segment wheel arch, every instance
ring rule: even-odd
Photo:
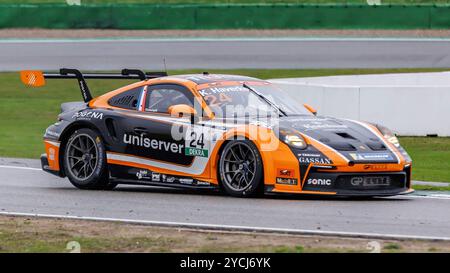
[[[280,168],[284,168],[293,169],[298,175],[299,165],[298,160],[295,155],[289,147],[277,137],[271,129],[265,128],[257,129],[253,128],[253,130],[247,126],[244,126],[235,128],[225,133],[223,138],[225,141],[221,145],[218,155],[223,151],[226,141],[232,141],[236,136],[251,141],[256,147],[261,157],[263,168],[262,177],[264,185],[275,185],[277,174],[277,170]],[[217,169],[215,173],[218,183],[220,183],[219,164],[220,156],[217,156],[214,162]]]
[[[64,169],[64,157],[66,145],[69,138],[75,131],[80,129],[87,128],[95,131],[100,134],[100,135],[104,140],[104,137],[98,127],[93,124],[86,121],[76,121],[66,127],[59,138],[60,142],[59,163],[61,176],[64,177],[66,176]]]
[[[219,162],[222,155],[222,153],[227,144],[237,139],[233,139],[237,137],[242,138],[236,140],[245,140],[249,141],[254,144],[261,158],[263,167],[262,175],[262,179],[263,185],[265,180],[264,179],[266,170],[265,169],[264,157],[263,157],[258,144],[247,136],[248,135],[234,134],[236,135],[231,135],[226,138],[220,145],[217,151],[216,158],[214,159],[214,163],[216,167],[215,173],[217,180],[218,185],[222,188],[222,182],[220,178],[220,173]]]

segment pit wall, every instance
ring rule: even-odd
[[[414,85],[408,86],[337,86],[321,84],[305,84],[293,82],[291,83],[287,80],[272,80],[275,84],[287,91],[291,97],[301,104],[306,103],[317,109],[319,115],[330,116],[372,122],[386,126],[399,135],[410,136],[424,136],[429,135],[450,136],[450,86],[418,86]]]

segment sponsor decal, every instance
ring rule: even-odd
[[[124,134],[123,141],[124,143],[151,149],[174,153],[179,153],[181,154],[183,150],[184,144],[179,144],[171,142],[161,140],[153,139],[146,137],[143,135],[137,136],[139,135],[132,135]]]
[[[56,132],[50,130],[46,130],[46,135],[51,136],[58,138],[60,137],[60,134]]]
[[[374,165],[367,164],[366,166],[365,164],[363,168],[366,170],[375,170],[373,171],[380,170],[385,170],[387,169],[387,165],[382,164],[378,164]]]
[[[175,181],[175,177],[171,176],[167,176],[165,180],[165,182],[169,183],[173,183]]]
[[[185,184],[192,185],[194,180],[189,178],[180,178],[179,181],[181,184]]]
[[[83,119],[87,120],[92,119],[98,119],[102,120],[103,118],[103,113],[101,113],[94,111],[86,111],[82,112],[78,112],[73,115],[72,118],[79,119]]]
[[[256,121],[252,121],[248,124],[270,129],[273,129],[274,127],[274,125],[269,123],[270,122],[266,122],[257,120]]]
[[[297,118],[293,118],[288,121],[290,121],[294,123],[315,122],[325,122],[330,120],[326,118],[310,117],[299,117]]]
[[[295,171],[292,169],[286,169],[278,168],[277,171],[277,176],[287,178],[291,178],[295,177]]]
[[[356,177],[352,177],[350,181],[351,185],[356,186],[370,187],[371,186],[389,186],[391,183],[390,177],[386,176],[372,176],[362,177],[358,176]]]
[[[139,170],[136,174],[136,176],[139,180],[144,179],[150,179],[149,174],[150,176],[150,172],[147,170]]]
[[[360,186],[362,185],[364,180],[363,177],[352,177],[350,183],[354,186]]]
[[[210,95],[223,93],[232,92],[246,92],[248,91],[245,87],[239,85],[239,86],[218,87],[214,87],[200,90],[199,93],[204,97]]]
[[[308,163],[323,164],[332,164],[332,161],[326,157],[322,156],[321,154],[305,153],[300,153],[302,154],[298,154],[299,158],[299,162],[301,163],[310,164]]]
[[[312,178],[311,178],[310,177],[307,181],[307,185],[322,186],[331,186],[332,184],[332,183],[331,179]]]
[[[159,173],[152,173],[152,181],[156,182],[160,182],[161,180],[161,174]]]
[[[191,178],[178,178],[174,176],[170,176],[165,174],[158,173],[143,169],[136,172],[136,176],[138,180],[151,180],[151,182],[156,182],[173,183],[177,182],[177,183],[189,185],[204,186],[208,186],[212,185],[208,182],[195,180]]]
[[[49,160],[54,161],[55,159],[55,149],[53,148],[49,148],[48,153]]]
[[[207,140],[205,143],[205,132],[201,131],[192,131],[187,133],[187,136],[185,145],[184,154],[187,156],[191,156],[208,157],[208,149],[204,149],[208,147],[207,142]]]
[[[355,160],[365,160],[382,161],[393,160],[393,158],[391,154],[385,153],[349,153],[350,156]]]
[[[296,185],[298,184],[298,180],[294,178],[287,178],[281,177],[277,177],[276,179],[276,183],[279,184],[292,185]]]
[[[185,150],[185,155],[188,156],[193,156],[208,157],[208,151],[207,149],[203,149],[188,147],[186,147]]]
[[[197,180],[196,185],[203,186],[208,186],[211,184],[208,182],[202,181],[198,181]]]
[[[319,121],[312,121],[312,122],[305,124],[301,125],[306,129],[306,131],[322,129],[334,129],[332,130],[339,129],[345,129],[349,128],[345,125],[339,124],[334,124],[326,123]]]

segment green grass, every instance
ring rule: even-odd
[[[196,253],[356,253],[366,253],[370,251],[369,244],[372,239],[364,239],[312,236],[300,236],[285,234],[281,235],[273,234],[233,232],[213,232],[172,228],[165,228],[109,222],[42,218],[34,217],[12,217],[0,216],[0,253],[34,253],[38,252],[67,253],[77,244],[80,253],[100,252],[147,253],[157,252]],[[450,246],[447,242],[421,240],[417,241],[377,240],[382,247],[381,252],[393,253],[404,252],[450,252]]]
[[[94,3],[153,3],[176,4],[195,3],[199,4],[210,3],[219,3],[223,4],[230,3],[293,3],[316,4],[336,4],[340,3],[359,4],[365,4],[368,2],[364,0],[348,0],[344,1],[330,0],[274,0],[270,1],[266,0],[163,0],[95,0],[81,0],[81,3],[87,4]],[[381,0],[382,4],[428,4],[432,3],[445,4],[450,3],[450,0]],[[65,0],[25,0],[21,1],[17,0],[4,0],[0,3],[65,3]]]
[[[291,247],[284,246],[278,247],[274,249],[274,252],[277,253],[303,253],[304,251],[304,247],[300,245],[295,245],[297,246],[289,246]]]
[[[415,185],[412,187],[416,190],[425,191],[441,191],[450,192],[450,186],[446,186],[442,187],[441,186],[425,185]]]
[[[397,252],[401,250],[402,249],[401,245],[400,245],[396,243],[389,243],[387,244],[383,247],[383,250],[386,252]]]
[[[0,156],[7,157],[14,157],[37,158],[44,150],[42,142],[42,136],[46,128],[55,121],[60,108],[61,103],[71,101],[79,101],[82,97],[75,81],[63,80],[53,80],[48,82],[47,86],[40,88],[31,88],[23,86],[20,81],[18,73],[0,73]],[[417,180],[450,182],[450,138],[422,138],[405,137],[399,139],[414,160],[413,178]],[[225,73],[246,75],[265,79],[270,78],[293,77],[303,77],[335,75],[383,73],[443,71],[438,69],[328,69],[306,70],[297,69],[291,70],[274,70],[241,69],[237,70],[209,70],[213,73]],[[114,89],[126,84],[127,80],[106,81],[90,80],[89,85],[95,96]],[[169,72],[169,74],[198,73],[203,70],[178,70]]]
[[[402,145],[408,152],[411,156],[413,160],[413,179],[427,181],[437,181],[450,182],[450,138],[440,138],[408,137],[401,137],[400,141]]]

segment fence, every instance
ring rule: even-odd
[[[76,6],[71,6],[63,4],[46,4],[24,5],[0,4],[0,28],[53,28],[60,29],[83,28],[120,29],[269,29],[291,29],[295,28],[310,29],[441,29],[450,27],[450,5],[388,5],[374,6],[353,4],[319,5],[295,4],[196,4],[183,5],[129,4],[95,4]]]

